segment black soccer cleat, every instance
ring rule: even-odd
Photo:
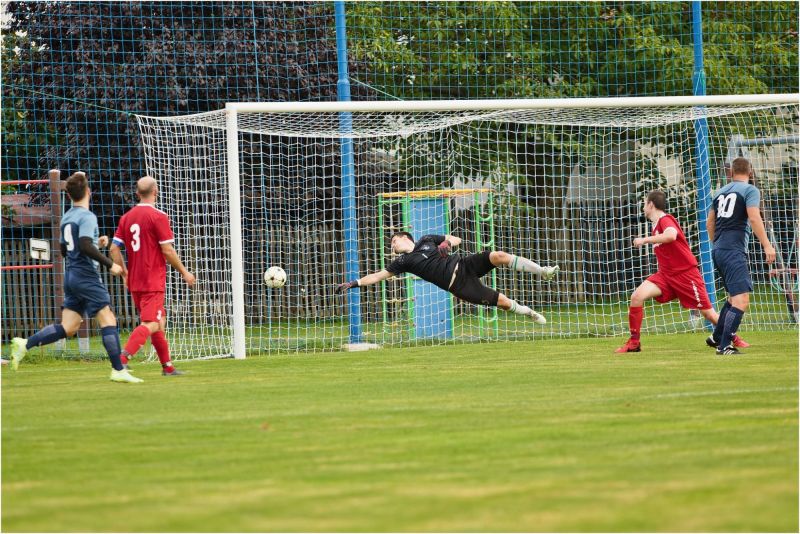
[[[706,338],[706,343],[709,347],[714,348],[718,348],[718,342],[714,340],[713,335],[711,335]]]
[[[744,354],[731,344],[727,347],[722,349],[717,349],[716,354],[719,355],[739,355]]]
[[[170,372],[165,371],[167,370],[162,369],[162,375],[165,376],[180,376],[185,374],[186,373],[177,369],[173,368],[174,369]]]

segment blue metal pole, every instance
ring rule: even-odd
[[[711,204],[712,198],[708,138],[708,124],[706,118],[701,118],[694,121],[695,133],[697,168],[697,185],[698,221],[700,245],[700,266],[709,295],[711,305],[716,309],[716,293],[712,255],[712,244],[709,239],[705,223]],[[706,78],[704,66],[701,0],[692,0],[694,67],[692,79],[694,95],[701,96],[706,94]]]
[[[346,280],[359,279],[358,246],[358,228],[353,150],[352,137],[343,136],[341,140],[341,170],[342,208]],[[348,69],[345,6],[345,0],[334,0],[336,32],[338,71],[337,92],[339,101],[351,101]],[[350,343],[358,343],[362,341],[362,330],[360,308],[360,290],[356,288],[348,292],[349,335]],[[352,113],[342,111],[339,115],[340,131],[345,134],[352,132]]]

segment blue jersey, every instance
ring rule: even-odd
[[[751,231],[747,211],[748,207],[758,207],[760,203],[760,192],[756,187],[745,182],[731,182],[719,190],[714,196],[712,206],[716,213],[716,219],[714,241],[714,249],[739,250],[746,251],[749,235]]]
[[[83,237],[90,237],[96,246],[100,235],[96,216],[89,210],[80,206],[75,206],[66,212],[61,221],[61,238],[60,242],[66,246],[67,253],[66,258],[66,273],[73,277],[99,279],[98,263],[83,254],[80,250],[79,239]]]

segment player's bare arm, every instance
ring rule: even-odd
[[[119,246],[112,242],[111,246],[109,250],[110,255],[113,262],[121,267],[123,271],[123,273],[127,273],[127,269],[123,255]]]
[[[394,274],[384,269],[383,270],[367,275],[359,279],[341,284],[335,289],[338,294],[354,287],[358,287],[372,285],[394,276]]]
[[[455,236],[449,235],[444,235],[445,239],[437,247],[439,253],[443,258],[448,256],[451,249],[456,247],[460,245],[462,241],[461,238]]]
[[[167,262],[180,273],[184,281],[189,287],[193,287],[196,281],[196,277],[183,265],[176,251],[171,243],[164,243],[160,245],[164,257]]]
[[[445,240],[450,243],[451,247],[456,248],[454,247],[458,247],[462,242],[462,240],[460,237],[449,235],[445,235]]]
[[[714,209],[710,209],[707,218],[706,223],[706,227],[707,233],[709,237],[709,240],[713,242],[715,233],[716,223],[716,212]]]
[[[754,233],[758,239],[764,251],[767,263],[770,264],[776,260],[776,253],[775,249],[770,242],[766,233],[763,221],[758,207],[747,207],[747,212],[748,218]]]
[[[678,234],[677,230],[673,227],[667,227],[661,235],[634,238],[633,245],[638,248],[647,244],[658,244],[674,242],[677,238]]]

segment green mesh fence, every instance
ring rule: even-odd
[[[144,172],[142,146],[132,114],[163,115],[189,114],[221,108],[227,101],[298,101],[335,100],[337,75],[333,3],[327,2],[7,2],[2,5],[2,187],[3,341],[12,335],[28,335],[55,318],[52,287],[60,264],[30,259],[28,238],[50,239],[55,209],[49,185],[28,182],[46,177],[47,170],[87,171],[95,194],[93,200],[103,234],[112,234],[119,216],[135,202],[131,184]],[[682,95],[691,93],[692,57],[691,6],[689,2],[376,2],[346,2],[349,58],[353,99],[422,99]],[[798,92],[797,2],[709,2],[703,4],[706,73],[708,94]],[[123,331],[136,323],[135,312],[122,286],[110,284]],[[36,265],[36,269],[5,269]]]
[[[348,31],[351,56],[359,66],[350,72],[354,82],[376,89],[387,98],[484,98],[687,95],[692,93],[691,78],[693,66],[691,11],[690,2],[355,2],[349,5]],[[798,91],[797,4],[789,2],[711,2],[703,4],[708,94],[741,94]]]

